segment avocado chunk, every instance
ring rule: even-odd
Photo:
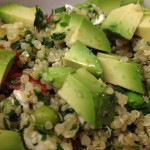
[[[111,0],[91,0],[91,3],[96,5],[97,6],[103,11],[107,14],[108,14],[114,9],[120,7],[121,1],[122,0],[113,0],[113,4]]]
[[[103,71],[104,80],[109,83],[116,85],[118,85],[122,87],[142,94],[144,93],[144,87],[142,81],[143,81],[141,67],[137,63],[131,62],[123,62],[115,58],[115,59],[111,56],[107,56],[107,54],[103,54],[99,53],[98,54],[97,56],[101,63]]]
[[[109,52],[111,52],[110,44],[104,32],[100,29],[99,29],[95,26],[86,18],[82,15],[73,13],[74,14],[71,14],[70,22],[69,23],[69,27],[68,25],[70,32],[69,31],[67,35],[68,35],[66,40],[70,43],[74,43],[78,40],[80,41],[87,46],[95,49],[104,51]]]
[[[0,22],[0,39],[4,38],[4,36],[6,35],[6,31],[3,27],[2,29],[3,24],[1,20]]]
[[[12,65],[16,55],[13,51],[4,49],[0,49],[0,87],[1,87],[4,80],[8,72]]]
[[[113,10],[109,13],[107,17],[102,24],[101,27],[104,31],[108,31],[112,33],[120,36],[126,39],[130,40],[133,36],[136,30],[136,29],[140,22],[143,16],[143,12],[139,5],[133,4],[129,4],[124,6],[123,6]]]
[[[19,134],[20,133],[15,132],[17,131],[4,130],[0,130],[0,142],[1,140],[0,145],[0,149],[3,150],[24,150],[23,141],[22,143],[21,138]]]
[[[81,9],[81,8],[85,8],[90,5],[91,5],[92,0],[87,0],[83,2],[78,4],[74,5],[75,7]]]
[[[136,4],[140,4],[142,7],[144,4],[144,0],[121,0],[121,6],[122,6],[133,3]]]
[[[10,23],[19,22],[21,21],[22,22],[26,25],[34,25],[35,17],[36,8],[34,7],[30,7],[32,8],[26,7],[18,4],[12,3],[8,3],[10,4],[2,5],[0,7],[0,17],[2,20],[3,21],[6,23]]]
[[[58,92],[59,95],[82,117],[88,123],[94,128],[100,127],[102,125],[107,125],[113,120],[114,114],[114,108],[115,104],[114,102],[115,98],[113,96],[115,95],[109,95],[105,93],[106,86],[105,83],[98,81],[93,75],[89,73],[86,69],[80,68],[78,71],[73,74],[68,75],[62,87]],[[85,79],[83,81],[83,74]]]
[[[62,67],[56,66],[54,67],[50,67],[46,69],[47,70],[43,72],[42,75],[43,79],[47,81],[52,83],[53,87],[57,89],[61,88],[63,84],[66,77],[70,74],[75,71],[75,69],[70,67]]]
[[[140,37],[144,39],[149,41],[150,39],[150,35],[149,37],[150,33],[150,15],[144,15],[141,21],[136,30],[135,34]]]
[[[83,44],[79,41],[76,41],[67,53],[65,54],[63,62],[64,64],[64,66],[68,66],[73,67],[77,69],[83,67],[87,68],[87,70],[93,74],[98,76],[102,73],[102,69],[99,61],[95,55]]]
[[[104,91],[107,87],[107,85],[100,79],[96,79],[95,76],[94,77],[91,73],[87,72],[88,71],[84,68],[81,68],[79,69],[74,73],[71,75],[73,76],[77,79],[90,90],[90,91],[94,96],[98,94],[103,93]],[[89,81],[91,82],[86,82]]]
[[[33,111],[33,115],[35,118],[36,123],[44,125],[42,124],[44,124],[49,121],[54,124],[57,124],[60,120],[60,118],[58,114],[55,110],[48,106],[43,105],[43,106],[40,107]]]

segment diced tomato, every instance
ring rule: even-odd
[[[29,79],[30,82],[36,86],[40,86],[41,88],[41,92],[42,94],[46,93],[47,90],[45,85],[43,84],[39,81],[34,79],[30,76]]]
[[[20,52],[17,50],[11,50],[14,51],[16,53],[16,57],[15,62],[16,66],[18,66],[19,68],[20,64],[20,60],[19,55],[20,57]]]
[[[11,74],[8,75],[6,79],[5,84],[10,90],[19,90],[23,88],[21,82],[20,77],[21,79],[22,73],[16,72],[18,73],[14,73],[10,75]],[[39,81],[35,79],[33,79],[30,75],[29,77],[29,82],[31,82],[34,86],[38,86],[41,87],[41,92],[42,94],[46,93],[47,90],[45,85],[43,84]]]
[[[4,49],[6,48],[2,45],[0,45],[1,50],[2,49]]]
[[[22,89],[22,86],[20,78],[22,74],[23,73],[16,73],[12,74],[10,77],[9,75],[9,79],[7,76],[7,79],[4,84],[9,88],[7,89],[14,90],[18,90]]]
[[[53,18],[53,14],[52,14],[46,19],[46,23],[50,23],[52,18]]]

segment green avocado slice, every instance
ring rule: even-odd
[[[32,8],[26,7],[18,4],[12,3],[8,3],[10,4],[2,5],[0,7],[0,18],[6,23],[12,23],[20,21],[18,22],[22,21],[25,25],[34,25],[35,17],[36,8],[34,7],[30,7]]]
[[[129,62],[123,62],[116,58],[116,56],[113,56],[105,54],[98,53],[98,55],[97,56],[101,63],[103,71],[103,74],[105,82],[112,83],[110,84],[118,85],[125,88],[139,93],[144,94],[144,90],[143,79],[141,67],[136,63],[131,61]]]
[[[114,9],[120,7],[121,1],[122,0],[113,0],[113,2],[110,0],[91,0],[91,3],[96,5],[97,6],[103,11],[107,14],[108,14]]]
[[[120,36],[124,38],[129,40],[132,39],[133,36],[143,16],[143,12],[139,5],[133,4],[133,3],[115,9],[110,12],[102,24],[100,28],[107,32],[108,31],[112,33]]]
[[[95,49],[105,51],[110,53],[111,51],[110,44],[104,32],[100,29],[99,29],[95,26],[86,18],[82,15],[73,13],[72,15],[71,13],[70,23],[69,21],[69,26],[68,26],[71,32],[72,32],[70,37],[70,33],[69,36],[67,40],[71,43],[75,43],[78,39],[80,41],[87,46]]]
[[[67,77],[62,87],[58,92],[59,95],[79,114],[91,127],[96,128],[100,127],[102,125],[108,125],[113,120],[114,116],[115,98],[113,94],[109,95],[105,93],[105,89],[108,87],[102,81],[98,80],[90,73],[84,68],[79,68],[76,72],[69,75]]]
[[[4,49],[0,49],[0,87],[1,87],[4,80],[8,72],[12,65],[16,55],[13,51]]]
[[[95,55],[83,44],[79,41],[76,41],[70,49],[65,55],[64,60],[63,62],[64,66],[68,66],[73,67],[77,69],[83,67],[87,68],[88,71],[97,76],[100,76],[102,74],[102,70],[101,65],[99,61]]]
[[[56,66],[52,66],[54,67],[50,67],[46,69],[47,70],[43,72],[42,75],[43,79],[47,81],[47,82],[51,82],[54,88],[59,89],[61,88],[64,82],[66,77],[70,74],[75,71],[75,69],[70,67],[64,67]]]
[[[22,143],[21,138],[18,132],[14,131],[6,130],[0,130],[0,142],[1,140],[0,145],[0,150],[24,150],[23,141]]]
[[[69,105],[73,107],[76,112],[84,118],[84,120],[88,122],[91,126],[95,127],[95,107],[93,102],[93,98],[91,93],[89,89],[87,88],[79,81],[74,77],[72,75],[68,75],[62,87],[58,92],[58,93]]]

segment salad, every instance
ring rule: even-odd
[[[0,149],[5,150],[17,149],[22,150],[26,149],[29,150],[117,150],[121,149],[128,150],[134,149],[139,150],[146,150],[150,149],[150,35],[150,9],[145,7],[143,0],[115,0],[113,3],[109,0],[89,0],[85,2],[73,6],[68,4],[52,10],[50,16],[41,10],[40,6],[28,7],[12,3],[0,6],[0,106]]]

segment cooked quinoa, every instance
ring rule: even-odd
[[[102,150],[109,149],[107,150],[115,149],[130,150],[134,149],[139,150],[150,150],[150,110],[149,106],[146,113],[139,109],[130,109],[127,107],[128,97],[120,90],[116,90],[115,85],[108,84],[107,94],[115,94],[117,99],[115,107],[115,116],[113,121],[108,125],[101,126],[96,129],[92,128],[89,124],[85,122],[83,118],[63,99],[57,94],[58,90],[54,88],[51,82],[47,82],[41,75],[42,71],[51,66],[63,66],[63,60],[65,53],[69,50],[73,43],[68,43],[67,40],[74,30],[69,31],[65,27],[64,33],[68,32],[67,37],[58,40],[52,39],[52,34],[55,29],[56,23],[60,20],[61,16],[53,12],[53,19],[49,22],[45,23],[44,27],[35,26],[33,27],[27,26],[21,22],[17,22],[12,24],[5,24],[1,27],[6,30],[6,36],[0,40],[0,47],[8,49],[18,51],[19,53],[13,66],[12,74],[17,72],[19,72],[19,84],[19,88],[11,87],[4,82],[0,94],[1,107],[0,112],[0,129],[17,130],[21,135],[26,149],[33,150]],[[137,63],[141,64],[143,72],[145,86],[150,87],[150,42],[135,36],[130,40],[126,40],[122,38],[108,35],[108,38],[111,43],[112,53],[121,56],[121,61],[125,62],[131,59]],[[46,105],[58,112],[60,119],[59,123],[54,124],[48,120],[43,126],[37,126],[33,111],[45,105]],[[92,10],[72,8],[68,4],[66,12],[69,14],[74,12],[85,16],[93,22],[95,22],[97,14],[105,16],[101,10],[93,4],[90,9]],[[146,88],[146,92],[143,96],[146,103],[150,103],[150,88]],[[10,104],[6,107],[2,107],[6,99]],[[44,14],[43,20],[45,21],[48,16]],[[16,104],[10,103],[14,100]],[[7,77],[5,81],[10,80]]]

